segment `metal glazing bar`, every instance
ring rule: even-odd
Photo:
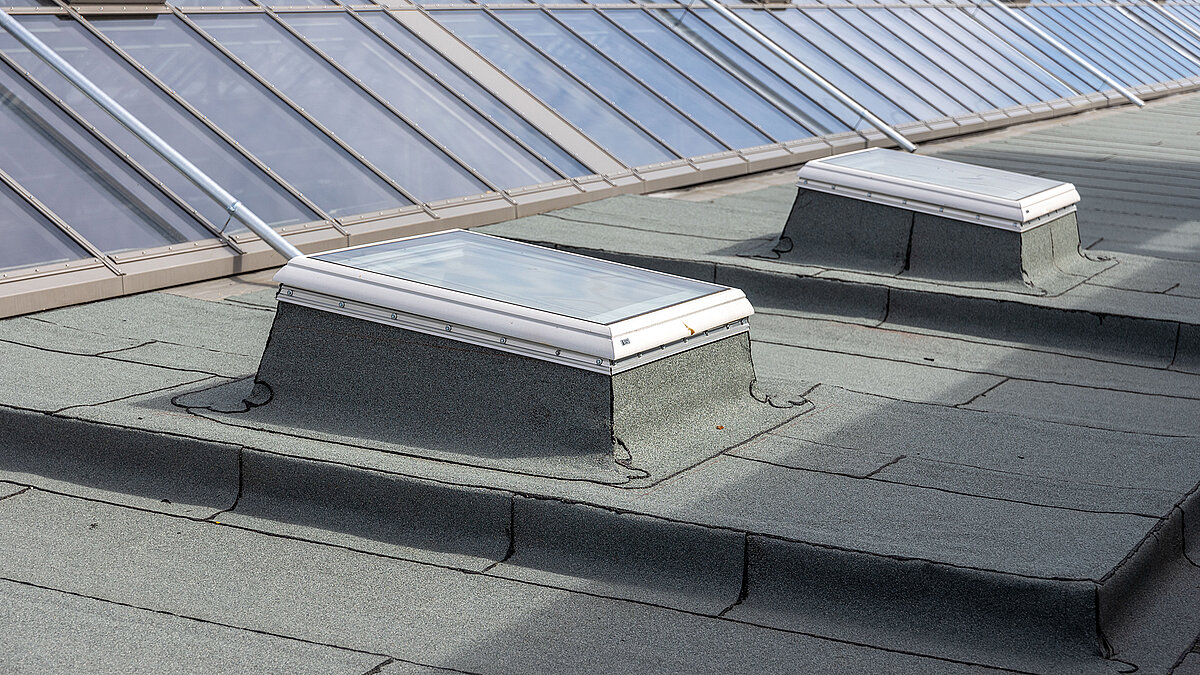
[[[1144,0],[1139,4],[1151,6],[1156,11],[1173,23],[1200,40],[1200,31],[1188,23],[1184,21],[1154,0]]]
[[[72,8],[68,8],[68,12],[84,29],[125,62],[150,83],[152,87],[156,87],[174,103],[198,121],[237,153],[266,175],[287,193],[308,208],[322,220],[330,224],[342,234],[347,234],[332,217],[306,196],[290,184],[241,144],[163,82],[156,76]]]
[[[172,202],[187,213],[214,236],[239,254],[244,254],[244,250],[224,232],[211,223],[195,209],[94,126],[85,119],[65,102],[33,77],[33,75],[13,61],[7,54],[0,53],[0,59],[22,77],[26,82],[126,164],[132,170],[162,193]],[[123,195],[123,198],[138,201],[130,195]],[[153,210],[146,205],[147,212]]]
[[[485,5],[479,9],[504,30],[508,31],[570,79],[574,81],[598,99],[608,105],[619,115],[628,121],[654,142],[658,144],[677,157],[686,159],[687,155],[671,146],[668,142],[661,138],[615,103],[579,77],[572,73],[546,52],[518,31],[512,28],[506,23],[489,7]],[[531,7],[521,11],[534,11],[536,8]]]
[[[811,130],[817,136],[831,132],[807,113],[763,83],[756,83],[748,74],[734,69],[727,65],[719,50],[700,41],[689,39],[682,21],[669,21],[663,17],[663,11],[654,11],[654,7],[643,4],[640,9],[678,36],[714,63],[732,75],[777,108],[783,111],[800,125]],[[832,119],[845,124],[849,129],[851,125],[789,83],[784,77],[752,54],[735,45],[732,45],[746,58],[757,64],[765,71],[778,78],[800,96],[808,100]],[[709,26],[701,16],[695,15],[696,22]],[[683,9],[678,6],[671,9]]]
[[[1057,94],[1046,80],[1049,80],[1076,94],[1080,92],[1040,63],[1030,54],[1022,50],[1019,45],[1005,39],[979,21],[974,15],[982,11],[978,5],[957,5],[950,7],[943,7],[936,10],[953,26],[961,30],[989,52],[1012,65],[1032,79],[1035,83],[1049,90],[1053,94]],[[988,58],[984,52],[978,49],[971,50],[985,60],[995,64],[1000,62]],[[994,45],[998,43],[1008,49],[1016,57],[1006,55]],[[1009,80],[1015,79],[997,68]],[[926,22],[933,23],[928,17],[923,17]],[[960,39],[958,43],[966,45],[966,41]],[[1043,100],[1039,95],[1032,93],[1039,100]],[[1031,45],[1028,45],[1035,52],[1039,51]],[[942,29],[949,35],[948,30]],[[1028,91],[1029,87],[1022,87]]]
[[[236,218],[288,260],[302,254],[298,249],[273,230],[255,214],[139,120],[4,11],[0,9],[0,24],[20,42],[76,87],[115,119],[143,141],[166,161],[171,164],[211,198],[218,202],[231,216]]]
[[[475,104],[468,96],[448,84],[430,68],[426,66],[362,18],[359,13],[362,8],[347,6],[346,11],[362,27],[377,37],[377,38],[467,107],[483,119],[501,134],[505,136],[536,158],[561,177],[567,179],[572,178],[550,160]],[[464,71],[463,70],[463,77],[476,81]],[[565,147],[561,149],[569,155],[573,156]],[[505,104],[497,99],[501,106]],[[405,30],[401,24],[401,29]]]
[[[707,6],[715,11],[730,22],[749,37],[782,59],[827,93],[862,117],[883,134],[909,152],[915,152],[918,147],[881,119],[818,74],[727,8],[715,0],[700,0]]]
[[[1158,38],[1160,42],[1167,45],[1180,56],[1195,65],[1200,67],[1200,62],[1197,58],[1197,54],[1194,47],[1182,44],[1175,37],[1168,34],[1159,27],[1129,11],[1126,7],[1116,2],[1109,0],[1107,4],[1112,7],[1135,26],[1139,27],[1150,34]]]
[[[267,90],[287,107],[332,141],[353,159],[357,161],[412,204],[418,206],[432,218],[439,218],[425,202],[414,196],[381,169],[320,122],[265,78],[260,75],[247,63],[232,52],[177,8],[172,7],[173,12],[185,26],[213,47],[221,54]],[[334,8],[338,11],[345,11],[340,8]],[[266,11],[259,7],[259,11]]]
[[[1024,71],[1021,67],[989,45],[984,44],[996,57],[990,60],[971,45],[954,35],[942,25],[932,20],[920,10],[914,10],[911,16],[928,28],[929,33],[923,31],[901,14],[892,12],[890,8],[876,11],[885,11],[890,13],[903,23],[913,29],[914,32],[928,40],[949,56],[949,52],[944,48],[931,35],[940,34],[942,39],[954,44],[993,66],[996,73],[1005,79],[1015,87],[1035,98],[1039,98],[1037,94],[1019,82],[997,65],[1003,62],[1014,68]],[[983,79],[1009,97],[1015,99],[1000,83],[981,73],[976,73]],[[959,27],[964,34],[971,35],[952,19],[944,14],[940,14],[949,23]],[[873,16],[873,11],[863,11],[879,24],[878,19]],[[943,8],[939,7],[931,10],[940,13]],[[908,38],[900,36],[904,41],[912,43]]]
[[[383,13],[462,74],[488,92],[493,92],[496,99],[536,129],[542,130],[542,125],[535,122],[535,118],[544,115],[555,120],[592,146],[602,158],[611,161],[616,167],[629,168],[612,150],[601,145],[572,120],[568,119],[556,109],[546,103],[524,84],[487,59],[471,44],[440,23],[431,12],[420,5],[415,5],[410,8],[399,9],[383,8]],[[438,45],[426,35],[413,28],[411,18],[407,23],[401,17],[406,15],[419,17],[430,26],[436,26],[439,33],[438,37],[458,46],[481,64],[486,64],[490,69],[484,73],[463,64],[461,55],[450,55],[445,45]],[[509,99],[497,92],[500,82],[489,84],[487,80],[493,77],[520,90],[537,108],[536,115],[516,104],[510,103]],[[596,170],[593,166],[579,157],[577,150],[568,150],[560,141],[561,135],[546,134],[549,139],[559,144],[561,148],[590,170]],[[410,53],[396,46],[411,61],[418,63]],[[390,44],[396,44],[371,26],[372,31],[384,38]],[[363,24],[368,23],[360,17]]]
[[[512,201],[498,186],[470,165],[388,101],[378,94],[342,65],[330,58],[318,47],[289,25],[272,8],[264,6],[267,16],[304,46],[329,65],[367,96],[375,101],[449,159],[455,163],[490,190],[498,193],[507,200]]]
[[[110,258],[57,215],[5,171],[0,168],[0,182],[7,186],[15,192],[75,243],[98,260],[115,275],[124,276],[125,272]]]
[[[647,82],[630,71],[607,54],[596,48],[587,40],[569,25],[557,17],[543,6],[539,8],[550,20],[561,27],[587,49],[592,49],[605,61],[609,63],[632,81],[640,85],[655,98],[690,122],[717,143],[729,150],[734,150],[733,145],[725,141],[715,132],[707,127],[689,113],[676,105],[652,87]],[[588,6],[584,11],[600,12]]]
[[[604,20],[616,30],[625,35],[631,40],[639,45],[647,52],[655,56],[665,66],[674,71],[698,89],[702,91],[727,110],[767,138],[777,142],[788,139],[777,139],[757,124],[738,111],[736,106],[718,96],[680,67],[666,59],[647,43],[623,28],[604,11],[594,9]],[[811,129],[805,128],[814,135],[818,135]],[[703,59],[708,57],[700,54]]]
[[[992,5],[1017,22],[1040,37],[1094,75],[1098,77],[1138,107],[1143,107],[1145,102],[1106,73],[1060,42],[1027,17],[1009,7],[1000,0],[986,0]]]

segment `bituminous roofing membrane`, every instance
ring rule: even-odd
[[[985,278],[986,264],[965,262],[956,277],[889,272],[851,261],[767,259],[797,203],[796,172],[692,188],[680,186],[727,169],[693,157],[665,169],[641,166],[634,180],[678,189],[655,197],[622,195],[488,226],[487,234],[602,257],[743,290],[756,307],[752,329],[611,376],[276,300],[270,276],[244,276],[21,316],[1,321],[0,498],[6,668],[125,670],[134,659],[166,669],[255,670],[267,659],[284,670],[360,671],[436,667],[478,672],[564,672],[626,667],[665,672],[1095,672],[1183,670],[1196,664],[1195,461],[1197,349],[1194,97],[923,148],[922,152],[1074,184],[1082,197],[1075,226],[1084,255],[1110,258],[1059,287]],[[502,188],[506,173],[492,174],[432,122],[471,118],[522,169],[582,178],[553,190],[602,193],[571,160],[627,191],[630,163],[730,143],[732,128],[778,140],[790,124],[819,135],[868,126],[709,9],[677,6],[394,10],[332,7],[299,13],[246,5],[250,19],[185,9],[153,17],[43,9],[19,17],[72,60],[142,114],[174,120],[159,127],[236,189],[274,195],[271,220],[313,252],[385,239],[385,219],[452,218],[478,201],[402,205],[426,199],[325,121],[336,100],[311,107],[304,81],[268,83],[283,59],[355,84],[374,120],[411,131],[451,174]],[[733,10],[811,64],[893,123],[1008,104],[1075,110],[1121,100],[1090,72],[994,6],[865,5]],[[20,245],[2,283],[11,287],[87,274],[93,299],[216,274],[197,259],[232,260],[218,236],[169,251],[150,238],[189,222],[219,233],[224,221],[1,35],[11,80],[5,109],[33,156],[89,178],[146,238],[110,256],[37,192],[55,184],[14,161],[1,167]],[[1187,89],[1190,64],[1186,4],[1049,4],[1015,8],[1146,96]],[[427,118],[365,74],[384,62],[447,94]],[[426,406],[435,391],[440,413],[422,416],[395,404],[404,384]],[[624,424],[569,423],[554,443],[542,443],[551,420],[609,420]],[[919,119],[921,128],[981,129],[965,119]],[[679,413],[716,393],[724,401],[693,418]],[[507,217],[536,210],[515,190],[507,207]],[[763,117],[729,104],[735,91],[751,100]],[[703,93],[722,106],[688,118]],[[269,341],[276,320],[295,340]],[[307,387],[253,386],[289,377]],[[101,132],[66,126],[73,113]],[[20,299],[6,313],[47,307]],[[249,41],[245,27],[277,25]],[[273,133],[246,136],[263,118]],[[627,96],[607,77],[636,83]],[[547,101],[568,86],[579,98]]]

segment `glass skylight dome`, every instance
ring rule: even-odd
[[[1080,198],[1073,184],[955,161],[876,148],[872,148],[809,162],[798,173],[799,187],[987,226],[1020,232],[1028,230],[1074,211]]]
[[[462,230],[455,230],[292,259],[276,276],[282,301],[599,372],[611,374],[748,330],[747,319],[754,311],[740,290]]]

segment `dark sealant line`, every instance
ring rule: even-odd
[[[226,513],[233,512],[238,506],[243,495],[245,480],[245,471],[244,467],[245,445],[238,448],[238,479],[237,490],[233,502],[228,508],[220,510],[205,518],[199,519],[201,521],[207,521],[217,523],[216,518]]]
[[[715,615],[720,618],[725,617],[728,613],[741,604],[747,599],[749,591],[750,556],[749,549],[749,533],[747,532],[743,538],[743,555],[741,580],[739,592],[737,597],[733,603]]]

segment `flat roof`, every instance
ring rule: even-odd
[[[1200,665],[1200,576],[1194,531],[1200,464],[1200,242],[1192,185],[1200,167],[1199,96],[922,150],[1074,182],[1081,191],[1080,233],[1089,252],[1114,256],[1118,264],[1052,298],[754,258],[778,235],[795,195],[793,171],[651,196],[623,196],[490,226],[485,232],[742,288],[754,304],[752,346],[760,396],[807,399],[813,410],[644,489],[480,467],[467,456],[432,458],[420,448],[316,433],[320,419],[273,429],[211,406],[204,391],[251,377],[272,323],[275,288],[264,275],[220,280],[0,320],[0,438],[0,535],[5,669],[126,668],[134,661],[162,670],[254,670],[266,662],[288,671],[395,673],[630,670],[672,672],[1126,672],[1185,672]],[[653,447],[634,445],[630,463]]]

